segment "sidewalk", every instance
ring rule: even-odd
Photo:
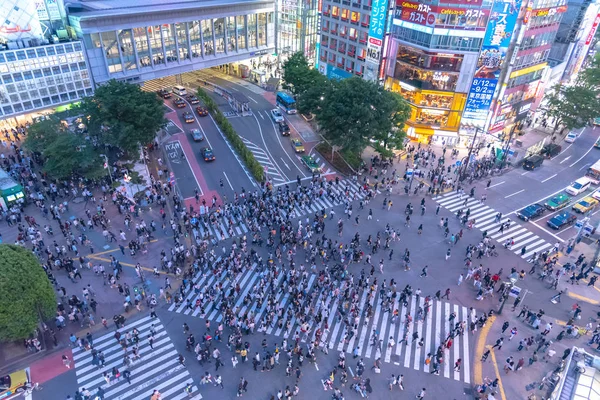
[[[171,245],[169,236],[160,229],[161,219],[159,208],[150,206],[147,210],[141,210],[138,217],[132,214],[132,231],[128,231],[123,222],[123,218],[110,200],[105,203],[106,215],[111,221],[109,230],[118,235],[119,230],[123,230],[129,239],[125,242],[106,243],[100,229],[83,231],[91,242],[89,247],[77,243],[80,255],[87,261],[92,261],[96,265],[104,265],[107,274],[113,272],[110,266],[111,256],[123,264],[123,272],[118,283],[123,286],[128,285],[133,297],[136,286],[140,288],[141,282],[134,270],[135,264],[139,263],[145,267],[148,286],[148,293],[158,293],[164,281],[164,277],[156,278],[151,277],[152,267],[159,266],[160,250],[168,251]],[[113,315],[121,314],[130,319],[137,311],[134,306],[129,313],[124,313],[123,296],[117,288],[107,288],[102,275],[96,274],[92,270],[80,267],[79,257],[70,250],[68,255],[73,258],[74,264],[81,274],[81,278],[71,282],[64,269],[52,271],[58,283],[57,287],[65,289],[66,296],[57,294],[57,302],[63,304],[68,312],[68,298],[74,295],[82,299],[84,287],[90,286],[95,293],[94,297],[98,303],[96,313],[92,313],[95,325],[82,326],[82,320],[69,322],[65,312],[65,329],[57,330],[53,321],[46,321],[50,329],[54,330],[56,341],[48,331],[41,339],[44,350],[37,353],[31,353],[20,343],[0,343],[0,373],[9,372],[27,365],[34,359],[45,357],[49,354],[69,346],[69,337],[72,333],[79,337],[83,336],[88,332],[104,329],[101,323],[102,317],[106,318],[111,327]],[[135,224],[144,219],[149,227],[151,219],[157,222],[158,228],[154,234],[156,238],[145,254],[138,252],[135,256],[131,256],[126,245],[135,235]],[[51,236],[44,234],[45,245],[52,249],[54,240],[60,246],[67,245],[67,241],[61,234],[58,224],[55,220],[46,219],[35,205],[30,204],[25,207],[25,214],[34,217],[43,233],[43,225],[50,225],[55,233]],[[85,208],[95,213],[97,204],[70,199],[68,209],[62,216],[63,220],[72,220],[77,216],[86,219]],[[15,243],[18,233],[17,225],[9,226],[4,222],[0,222],[0,229],[4,243]],[[171,283],[176,290],[177,283],[175,278],[171,276]],[[95,193],[97,199],[102,198],[98,189]],[[124,254],[119,247],[119,244],[125,246]],[[64,201],[68,199],[58,198],[57,201]],[[73,232],[77,237],[77,230],[73,228]],[[23,219],[22,224],[27,225]]]

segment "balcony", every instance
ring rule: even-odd
[[[339,36],[345,38],[346,36],[346,32],[343,32],[343,31],[339,33]]]
[[[342,47],[343,48],[339,48],[338,51],[339,52],[344,54],[346,53],[346,49]]]
[[[364,39],[360,39],[359,42],[363,44],[367,43],[367,39],[366,38]]]
[[[363,73],[358,71],[355,71],[355,74],[360,77],[364,76],[363,75]]]
[[[350,35],[349,40],[356,41],[357,41],[358,37],[357,39],[357,36],[351,36]]]
[[[323,15],[326,16],[328,16],[329,18],[330,14],[330,11],[323,11]]]
[[[346,71],[348,72],[352,72],[353,71],[353,67],[346,67]]]
[[[325,26],[322,26],[322,31],[327,32],[329,31],[329,27]]]
[[[356,8],[360,8],[361,4],[356,2],[353,2],[352,5],[352,7]]]
[[[361,22],[361,26],[364,27],[369,27],[369,22],[363,22],[365,21]]]
[[[356,59],[362,60],[360,61],[365,61],[365,57],[360,55],[356,57],[358,58]]]
[[[355,56],[355,52],[348,52],[348,56],[349,56],[354,58]]]
[[[359,25],[359,21],[357,20],[351,20],[350,23],[357,26]]]
[[[343,68],[344,66],[344,64],[339,62],[337,64],[338,67]]]
[[[332,30],[330,33],[334,35],[337,35],[337,30]]]

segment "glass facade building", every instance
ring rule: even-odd
[[[310,63],[314,64],[316,59],[317,41],[319,33],[318,30],[318,0],[278,0],[277,40],[277,50],[281,57],[281,62],[293,54],[300,51],[306,56]]]
[[[100,1],[81,1],[68,4],[69,22],[84,42],[94,79],[97,84],[113,78],[135,81],[142,81],[238,61],[255,55],[275,51],[274,3],[270,1],[225,2],[190,2],[174,3],[155,1],[140,3],[133,0],[123,0],[112,8]]]

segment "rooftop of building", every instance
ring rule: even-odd
[[[569,358],[559,385],[557,385],[555,392],[551,398],[559,400],[577,400],[600,399],[600,357],[596,355],[591,354],[580,348],[574,347]]]
[[[143,1],[135,0],[66,0],[65,5],[69,9],[69,14],[77,16],[82,19],[89,18],[95,18],[118,15],[128,15],[158,13],[166,11],[185,10],[193,10],[206,8],[252,4],[273,3],[273,0],[170,0],[147,0]]]

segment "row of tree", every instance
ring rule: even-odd
[[[405,134],[403,129],[405,121],[410,117],[411,110],[409,104],[399,94],[384,90],[382,86],[356,77],[340,80],[329,79],[308,65],[308,61],[302,53],[295,53],[283,65],[284,88],[294,94],[299,112],[314,115],[324,137],[333,145],[341,147],[344,151],[359,155],[370,143],[383,155],[389,155],[391,151],[402,147]]]
[[[100,154],[106,154],[109,149],[116,149],[125,153],[135,154],[141,145],[146,145],[152,142],[158,130],[165,125],[163,103],[155,93],[142,91],[138,85],[113,80],[97,88],[94,95],[83,99],[71,112],[81,116],[82,130],[76,126],[69,128],[61,123],[60,118],[53,116],[30,127],[24,143],[26,149],[40,154],[44,163],[43,168],[52,178],[65,179],[75,175],[93,179],[106,175],[106,171],[103,167],[104,159]]]
[[[592,60],[589,66],[580,72],[573,83],[569,85],[557,85],[552,88],[551,92],[547,94],[545,104],[543,105],[545,116],[554,120],[554,130],[556,130],[561,126],[569,130],[581,128],[589,124],[591,120],[600,117],[600,54]]]

